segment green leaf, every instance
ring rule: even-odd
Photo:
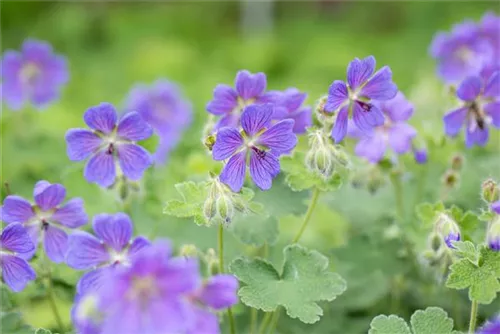
[[[231,229],[234,235],[243,243],[257,247],[263,246],[264,244],[273,245],[277,239],[279,232],[277,219],[274,217],[251,214],[237,218],[231,225]]]
[[[443,309],[436,307],[428,307],[425,311],[421,310],[417,310],[412,316],[410,321],[412,329],[414,334],[449,334],[453,332],[453,320],[449,318],[447,314]]]
[[[459,289],[469,288],[469,299],[477,301],[482,304],[490,304],[495,298],[498,291],[500,291],[500,284],[498,278],[500,278],[500,253],[492,251],[487,247],[483,245],[479,251],[480,255],[477,265],[473,263],[467,258],[462,259],[450,266],[450,274],[445,285],[450,288]]]
[[[30,326],[26,324],[22,318],[21,313],[17,312],[0,312],[0,326],[2,333],[17,334],[32,334],[33,330]]]
[[[383,315],[379,315],[374,318],[371,323],[370,326],[369,334],[411,334],[410,330],[405,320],[397,316],[393,315],[387,316]]]
[[[477,215],[470,211],[468,211],[462,216],[460,220],[457,220],[457,222],[460,227],[462,231],[464,231],[469,234],[475,230],[480,221],[479,217]]]
[[[181,183],[175,185],[177,191],[181,196],[183,200],[172,200],[167,202],[163,213],[170,215],[183,218],[195,216],[200,214],[202,209],[201,205],[206,199],[208,194],[207,183],[205,182],[196,183],[190,181]]]
[[[318,321],[323,313],[317,302],[324,300],[331,301],[346,290],[346,282],[337,274],[328,271],[328,258],[316,251],[307,249],[298,245],[290,245],[284,248],[284,260],[283,269],[281,274],[274,268],[272,264],[262,259],[248,259],[240,258],[233,261],[230,266],[230,270],[239,280],[245,284],[238,292],[243,304],[268,312],[274,311],[280,305],[284,307],[291,318],[297,318],[305,323],[313,323]]]
[[[13,307],[12,301],[11,299],[10,292],[6,286],[2,283],[0,283],[0,294],[1,299],[0,300],[0,304],[2,308],[2,311],[8,311],[12,309]]]
[[[453,252],[457,254],[459,256],[467,259],[472,263],[476,265],[478,265],[479,258],[479,254],[475,246],[472,242],[468,241],[462,242],[464,241],[456,241],[458,242],[453,242],[454,247]]]
[[[490,211],[484,211],[478,216],[479,220],[487,222],[489,222],[495,218],[495,213]]]
[[[423,203],[418,205],[416,209],[416,213],[420,221],[425,225],[431,225],[434,221],[438,213],[444,211],[444,206],[442,202],[438,202],[434,204],[428,203]]]
[[[51,334],[53,333],[49,330],[42,328],[40,328],[36,330],[34,334]]]

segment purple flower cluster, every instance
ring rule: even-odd
[[[85,129],[71,129],[66,133],[67,151],[68,157],[73,161],[80,161],[89,158],[84,171],[84,177],[90,182],[96,183],[103,187],[108,187],[114,184],[117,176],[117,164],[125,177],[131,180],[139,180],[145,171],[152,163],[152,156],[143,148],[135,143],[148,138],[154,133],[152,127],[136,112],[131,112],[124,115],[119,121],[115,108],[110,103],[102,103],[97,106],[89,108],[84,115],[84,121],[91,130]]]
[[[203,282],[198,263],[196,258],[173,257],[170,245],[166,242],[158,242],[144,249],[132,257],[129,265],[116,267],[114,271],[108,271],[103,288],[86,295],[79,295],[72,312],[73,320],[79,332],[87,334],[138,333],[160,334],[167,333],[180,333],[193,334],[197,333],[212,334],[220,333],[217,316],[214,312],[230,307],[238,302],[236,293],[238,285],[236,278],[230,275],[216,275]],[[93,302],[89,311],[88,299]]]
[[[500,17],[490,12],[484,15],[480,22],[477,23],[470,20],[454,25],[451,32],[440,32],[436,34],[430,48],[430,55],[438,61],[438,75],[445,81],[451,83],[459,82],[469,76],[476,76],[480,75],[489,76],[493,72],[500,69],[500,65],[498,61],[500,58]]]
[[[159,143],[156,151],[153,156],[154,160],[157,164],[163,164],[168,157],[168,153],[173,149],[180,139],[183,133],[191,123],[192,117],[192,106],[183,96],[178,86],[173,83],[163,79],[156,81],[153,85],[149,86],[143,84],[139,84],[132,89],[127,97],[125,109],[130,112],[136,112],[140,114],[144,120],[152,126],[159,138]]]
[[[273,179],[280,173],[279,156],[288,153],[297,145],[297,139],[293,131],[294,121],[290,119],[285,119],[273,125],[271,123],[274,111],[273,103],[247,106],[241,116],[241,122],[242,130],[235,127],[224,127],[218,130],[216,141],[212,151],[214,160],[224,160],[229,159],[220,176],[220,180],[225,183],[235,192],[241,191],[245,178],[247,164],[249,165],[250,175],[257,186],[264,191],[271,188]]]
[[[500,333],[500,315],[495,316],[491,321],[489,321],[480,328],[477,332],[477,334],[496,334]]]

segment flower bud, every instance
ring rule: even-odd
[[[211,249],[208,249],[206,254],[205,259],[209,273],[214,274],[220,273],[219,272],[219,260],[217,255],[214,249],[210,248]]]
[[[424,164],[427,162],[428,158],[428,153],[426,149],[418,149],[413,151],[415,161],[419,164]]]
[[[445,213],[441,213],[438,217],[436,221],[437,232],[440,234],[446,244],[450,248],[454,248],[452,241],[459,241],[461,238],[460,229],[456,222]]]
[[[482,199],[487,203],[491,203],[495,202],[499,200],[500,194],[498,185],[495,181],[491,179],[488,179],[482,183]]]
[[[186,245],[182,245],[180,249],[180,255],[186,257],[197,257],[198,253],[198,250],[196,246],[192,244],[184,244]]]
[[[452,170],[457,171],[457,172],[462,170],[464,163],[465,157],[461,154],[458,153],[453,155],[450,162],[450,166]]]
[[[500,216],[497,216],[493,221],[490,226],[487,233],[487,241],[488,245],[492,250],[496,251],[500,251]]]
[[[444,243],[443,244],[443,239],[441,235],[438,233],[434,232],[430,234],[428,238],[428,243],[429,247],[433,252],[437,252],[440,250]]]
[[[234,207],[232,203],[231,199],[226,196],[221,196],[217,199],[216,203],[216,207],[217,213],[224,223],[230,223],[234,215]]]
[[[209,151],[212,151],[212,149],[214,145],[216,140],[216,136],[213,134],[211,134],[207,136],[204,141],[204,145],[206,146]]]
[[[203,208],[203,213],[205,217],[207,220],[211,220],[215,215],[217,213],[216,209],[215,200],[213,199],[214,198],[210,196],[205,200]]]
[[[458,185],[460,181],[460,175],[455,171],[450,169],[446,171],[442,178],[442,182],[444,186],[448,189],[452,189],[458,186]]]

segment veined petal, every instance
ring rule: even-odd
[[[262,190],[269,190],[271,187],[273,178],[277,176],[280,171],[279,159],[270,152],[258,151],[252,150],[250,154],[250,174],[255,184]]]
[[[412,103],[407,100],[403,93],[399,91],[393,99],[379,103],[374,103],[379,109],[389,117],[391,121],[395,122],[399,122],[406,121],[413,115],[414,107]]]
[[[387,145],[383,137],[379,134],[375,133],[375,134],[371,136],[367,136],[361,139],[356,145],[355,150],[356,155],[366,158],[369,162],[375,163],[379,162],[384,156],[386,149]]]
[[[44,229],[44,236],[43,243],[44,249],[49,259],[54,262],[57,263],[63,262],[68,246],[68,237],[66,233],[62,230],[50,224]]]
[[[44,183],[43,190],[40,190],[40,186],[35,186],[34,198],[37,205],[44,211],[52,209],[62,203],[66,195],[66,191],[64,187],[60,184],[51,184],[45,185]],[[46,181],[39,181],[44,182],[49,183]]]
[[[103,286],[109,276],[110,271],[115,269],[111,266],[105,266],[107,267],[102,267],[88,272],[83,275],[77,283],[76,290],[78,294],[85,294],[91,292],[98,292]]]
[[[7,223],[13,223],[17,222],[22,223],[26,222],[30,219],[35,215],[30,202],[19,196],[13,195],[9,195],[4,199],[2,209],[2,215],[1,220]]]
[[[118,136],[122,138],[127,139],[133,141],[138,141],[147,139],[153,135],[153,128],[136,112],[130,112],[125,115],[120,121],[118,125],[117,132]]]
[[[476,99],[480,93],[481,89],[481,80],[479,77],[471,76],[473,77],[468,77],[465,79],[463,81],[459,86],[457,90],[457,96],[461,99],[465,101],[472,101]]]
[[[213,99],[208,103],[206,107],[207,111],[215,115],[222,115],[230,112],[239,105],[237,100],[238,94],[231,86],[220,84],[215,87],[213,95]]]
[[[246,100],[251,98],[255,98],[262,94],[265,90],[267,85],[267,81],[265,73],[260,72],[252,75],[249,71],[244,70],[238,72],[235,81],[235,86],[236,90],[240,97]]]
[[[13,223],[6,226],[3,230],[0,237],[0,248],[12,252],[19,254],[23,254],[32,252],[35,248],[27,232],[23,226],[19,223]]]
[[[297,88],[289,88],[285,90],[283,94],[281,103],[288,111],[290,113],[297,111],[301,106],[307,97],[307,94],[305,93],[300,92]],[[272,104],[272,99],[271,102]]]
[[[311,126],[312,124],[312,110],[310,107],[306,107],[291,115],[287,118],[295,120],[294,121],[293,132],[296,134],[302,134],[306,132],[307,128]]]
[[[88,220],[88,217],[84,209],[84,201],[80,198],[73,198],[64,205],[56,210],[52,216],[52,220],[57,222],[60,224],[70,228],[76,228],[86,224]]]
[[[140,236],[135,238],[132,242],[128,251],[129,256],[134,256],[138,253],[145,248],[150,246],[151,242],[146,238],[142,236]]]
[[[361,90],[361,95],[375,100],[389,100],[395,97],[398,91],[397,86],[393,83],[392,78],[392,72],[388,66],[384,66],[384,67],[377,71],[367,82],[365,86]]]
[[[465,137],[466,147],[469,148],[473,146],[473,145],[484,146],[487,144],[489,137],[489,131],[487,127],[485,127],[482,129],[477,126],[477,125],[473,128],[472,128],[469,123],[466,129],[466,133]]]
[[[337,80],[330,85],[327,100],[324,109],[328,112],[334,112],[338,110],[341,106],[347,102],[348,98],[348,90],[346,85],[343,81]]]
[[[483,108],[486,114],[492,119],[492,123],[495,127],[500,128],[500,101],[498,102],[493,102],[486,104]]]
[[[297,142],[297,136],[293,133],[294,121],[289,119],[278,122],[270,128],[263,132],[261,136],[257,140],[257,144],[265,146],[274,152],[281,153],[288,153],[296,146]]]
[[[106,134],[111,133],[115,126],[117,121],[117,114],[115,108],[109,103],[102,103],[98,105],[90,108],[85,112],[84,116],[84,120],[87,125],[92,129],[100,131]]]
[[[369,56],[362,60],[356,58],[349,63],[347,71],[347,80],[351,89],[355,90],[369,79],[372,74],[373,74],[376,64],[375,58],[373,56]]]
[[[261,105],[251,105],[245,108],[241,116],[241,124],[246,134],[250,136],[254,136],[258,132],[268,127],[272,118],[273,114],[273,104],[263,104]]]
[[[398,154],[402,154],[407,152],[411,150],[412,146],[412,142],[413,138],[417,135],[417,131],[411,126],[405,123],[399,123],[393,125],[389,131],[389,143],[392,149]]]
[[[239,286],[238,281],[233,275],[225,274],[221,274],[210,277],[203,287],[198,297],[202,303],[216,310],[224,309],[233,306],[238,302],[237,291]]]
[[[86,159],[87,157],[98,149],[102,143],[102,139],[93,132],[89,130],[83,129],[69,129],[66,134],[65,139],[67,143],[67,154],[70,160],[74,161],[78,161]]]
[[[500,97],[500,71],[496,71],[496,72],[492,74],[487,83],[483,95],[491,98]]]
[[[190,313],[194,318],[187,329],[186,328],[185,334],[201,334],[199,333],[208,334],[220,334],[219,321],[216,314],[213,313],[196,305],[191,305]]]
[[[466,119],[467,113],[467,108],[460,108],[450,112],[446,114],[443,118],[445,129],[445,133],[449,136],[453,137],[457,135],[460,131]]]
[[[80,270],[89,269],[107,262],[110,261],[110,256],[104,245],[95,237],[87,232],[77,231],[69,236],[68,247],[66,255],[66,263],[72,268]]]
[[[110,155],[106,150],[102,150],[94,154],[87,163],[84,170],[84,176],[88,182],[95,183],[103,187],[109,187],[114,183],[116,175],[114,157],[111,153]]]
[[[28,282],[36,278],[36,273],[25,260],[19,257],[12,255],[0,254],[0,260],[2,272],[2,277],[7,286],[13,291],[16,292],[23,290]]]
[[[331,135],[335,142],[336,143],[338,143],[342,141],[347,133],[348,121],[348,106],[345,106],[338,112],[337,117],[333,126]]]
[[[500,214],[500,200],[498,201],[497,201],[491,204],[491,211],[492,209],[495,213]]]
[[[247,151],[245,150],[232,156],[224,167],[220,175],[220,180],[231,188],[231,190],[235,192],[239,192],[243,186],[245,178],[246,170],[246,157]]]
[[[240,124],[240,114],[235,112],[236,113],[229,113],[221,117],[214,127],[214,131],[225,127],[233,127],[238,128]]]
[[[212,154],[214,160],[224,160],[230,157],[242,146],[244,141],[240,133],[237,129],[233,128],[226,127],[220,129],[217,133],[216,141],[213,147]]]
[[[370,105],[370,110],[365,110],[356,100],[353,104],[353,120],[356,126],[361,130],[366,133],[370,133],[373,129],[384,124],[384,116],[382,112],[374,105]]]
[[[101,214],[95,216],[93,222],[93,228],[98,238],[118,252],[127,246],[132,236],[133,226],[130,217],[124,213],[118,213],[113,215]]]
[[[134,144],[121,144],[116,146],[117,150],[118,159],[119,163],[124,175],[128,178],[132,180],[140,180],[145,170],[150,167],[153,161],[151,155],[142,147],[138,145]]]

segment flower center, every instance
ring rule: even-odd
[[[155,278],[151,276],[147,276],[143,277],[136,277],[132,278],[132,288],[129,292],[129,298],[139,301],[140,305],[147,306],[153,297],[157,294],[158,290],[155,282]]]
[[[256,154],[259,159],[264,159],[266,156],[267,152],[258,148],[255,146],[251,146],[251,148]]]
[[[26,84],[33,83],[41,73],[40,69],[39,68],[36,64],[30,62],[23,65],[21,70],[20,72],[20,76],[21,82]]]
[[[110,253],[111,260],[111,264],[115,265],[119,264],[123,265],[127,265],[128,264],[128,260],[127,256],[125,252],[117,252],[113,250],[111,250]]]
[[[491,121],[491,118],[487,115],[483,111],[479,101],[475,100],[468,104],[468,115],[467,115],[469,122],[469,128],[470,132],[475,131],[477,127],[481,130],[485,129]]]
[[[473,53],[469,48],[465,46],[461,46],[455,53],[456,57],[460,60],[465,63],[470,61],[473,60],[474,55]]]

